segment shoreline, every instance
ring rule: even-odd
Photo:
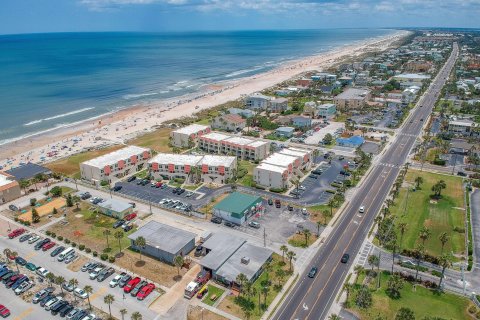
[[[398,31],[389,35],[358,41],[352,44],[344,45],[322,53],[288,61],[272,69],[262,73],[205,85],[203,90],[177,97],[135,105],[57,128],[48,129],[43,132],[35,133],[1,145],[0,156],[0,165],[6,170],[23,162],[50,162],[80,152],[88,148],[94,148],[103,142],[109,144],[118,144],[144,133],[148,132],[165,121],[192,115],[192,114],[264,89],[292,78],[304,72],[315,70],[324,70],[349,57],[358,56],[370,51],[381,51],[389,47],[395,42],[409,35],[410,31]],[[58,154],[54,157],[45,158],[48,152],[56,150]]]

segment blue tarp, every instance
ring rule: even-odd
[[[352,147],[356,147],[361,146],[364,142],[364,138],[360,136],[353,136],[349,138],[340,138],[336,139],[337,145],[342,146]]]

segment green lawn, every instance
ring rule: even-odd
[[[168,128],[162,128],[152,132],[142,135],[129,141],[128,140],[128,144],[133,145],[149,148],[158,152],[172,152],[172,148],[169,145],[169,140],[172,129]]]
[[[396,226],[403,222],[407,223],[407,230],[404,235],[401,247],[407,249],[414,249],[416,245],[420,243],[419,234],[420,229],[424,226],[428,227],[431,232],[431,236],[425,243],[425,248],[429,254],[437,256],[441,254],[441,243],[438,239],[439,235],[444,232],[448,233],[451,239],[446,243],[444,251],[448,252],[452,251],[456,254],[463,254],[465,251],[465,234],[453,230],[456,227],[464,230],[464,221],[465,211],[457,208],[464,208],[463,197],[462,179],[458,177],[442,175],[414,170],[409,170],[406,176],[405,180],[410,186],[407,199],[407,188],[401,188],[399,196],[395,201],[395,205],[391,209],[392,213],[398,215]],[[437,201],[432,200],[430,196],[432,195],[431,186],[440,180],[444,180],[447,186],[442,192],[442,198]],[[424,181],[420,190],[412,191],[414,185],[414,181],[417,176],[421,176]],[[399,238],[400,240],[400,233],[398,230]]]
[[[211,285],[208,285],[208,293],[204,298],[202,301],[204,303],[210,306],[214,306],[212,305],[221,297],[225,290],[219,288],[219,287]],[[214,295],[218,296],[216,297],[218,298],[214,301],[213,302],[210,298]]]
[[[205,125],[210,125],[210,119],[206,118],[201,120],[200,120],[194,123],[198,124]]]
[[[367,309],[362,309],[355,305],[355,298],[358,291],[359,285],[350,293],[349,306],[354,313],[360,316],[360,319],[373,319],[380,314],[385,319],[394,319],[397,312],[400,308],[405,307],[410,308],[415,314],[415,319],[421,319],[426,316],[435,317],[440,317],[443,319],[470,319],[467,309],[471,303],[468,299],[449,293],[440,293],[434,290],[430,290],[422,286],[417,286],[415,290],[411,284],[405,281],[403,289],[400,290],[400,299],[392,299],[386,293],[386,286],[389,275],[382,273],[381,277],[381,288],[376,291],[376,281],[372,281],[370,287],[372,294],[372,306]],[[358,284],[362,281],[359,276]]]
[[[79,165],[83,162],[103,155],[114,151],[124,147],[125,146],[115,145],[117,146],[108,147],[104,149],[84,152],[73,155],[69,157],[45,164],[46,167],[55,172],[69,176],[75,178],[80,178],[80,170]]]
[[[245,171],[247,172],[244,176],[238,179],[238,183],[245,186],[249,187],[255,185],[253,177],[253,170],[256,166],[257,165],[253,163],[245,160],[239,160],[238,163],[238,172]]]

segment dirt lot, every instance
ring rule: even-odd
[[[52,213],[53,208],[55,208],[58,210],[66,205],[66,201],[65,198],[61,197],[59,198],[55,198],[51,201],[44,204],[42,206],[36,207],[36,209],[40,217],[42,217],[48,215]],[[27,221],[32,222],[32,214],[31,210],[28,211],[18,216],[18,218],[24,221]]]
[[[196,320],[200,319],[207,320],[225,320],[226,318],[203,308],[199,306],[189,306],[188,312],[187,315],[187,320]]]
[[[139,262],[139,254],[130,250],[125,250],[124,255],[120,258],[116,259],[115,263],[121,267],[129,270],[141,276],[152,280],[167,287],[170,287],[176,283],[177,269],[176,267],[161,262],[148,256],[142,255],[142,260],[145,262]],[[184,275],[188,270],[184,268],[180,270],[180,275]]]
[[[81,267],[89,261],[90,260],[82,255],[80,257],[74,261],[67,266],[68,269],[73,271],[76,272],[80,271]]]

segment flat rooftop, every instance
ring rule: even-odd
[[[250,281],[254,276],[270,258],[274,254],[272,250],[265,248],[256,246],[245,242],[234,254],[229,257],[221,267],[217,270],[216,274],[231,282],[236,280],[237,276],[241,273],[245,274]]]
[[[210,133],[202,135],[201,138],[213,140],[217,141],[221,141],[230,138],[230,136],[222,133],[216,132],[210,132]]]
[[[276,166],[287,167],[291,164],[293,164],[298,158],[299,157],[287,155],[279,153],[275,153],[264,159],[261,163],[266,163],[271,164]]]
[[[284,167],[279,166],[267,163],[260,163],[256,168],[256,169],[269,171],[274,172],[276,172],[282,174],[285,172],[286,168]]]
[[[394,78],[401,79],[407,79],[422,80],[429,79],[430,77],[430,75],[420,74],[410,73],[406,73],[408,74],[403,74],[395,75]]]
[[[122,212],[131,208],[133,206],[129,203],[124,201],[113,199],[106,199],[106,200],[97,204],[97,206],[108,210],[112,210],[116,212]]]
[[[177,254],[186,244],[195,239],[195,234],[154,221],[150,221],[135,232],[128,236],[129,239],[134,240],[140,236],[145,238],[147,245],[154,247],[158,247],[159,250],[173,254]]]
[[[227,212],[231,212],[234,217],[240,217],[244,215],[246,211],[247,211],[262,201],[261,197],[238,192],[234,192],[228,196],[213,207],[215,210],[219,210]]]
[[[171,132],[189,135],[198,133],[199,131],[203,131],[210,128],[210,126],[206,125],[195,124],[191,124],[191,125],[184,127],[178,129]]]
[[[127,147],[117,150],[99,157],[83,162],[83,164],[89,165],[98,168],[102,168],[108,165],[108,166],[116,163],[120,160],[124,160],[128,159],[132,156],[141,154],[146,151],[149,152],[150,150],[146,148],[135,146],[127,146]]]
[[[206,256],[201,259],[199,263],[204,267],[213,270],[217,270],[224,264],[226,260],[234,254],[236,250],[242,246],[246,241],[245,239],[228,234],[222,233],[214,233],[207,241],[202,244],[202,248],[203,247],[210,251]]]
[[[306,155],[310,154],[310,152],[306,150],[296,149],[289,148],[285,148],[278,152],[278,153],[286,155],[298,157],[302,158]]]
[[[235,136],[227,139],[224,141],[238,145],[247,145],[253,142],[254,140],[242,137],[239,137]]]
[[[361,100],[365,99],[366,95],[372,92],[368,89],[352,88],[348,88],[348,89],[336,96],[335,99],[354,100]]]
[[[0,188],[8,185],[13,183],[17,184],[13,177],[5,173],[1,172],[0,173]]]
[[[203,165],[204,164],[208,165],[209,166],[220,166],[229,167],[233,165],[236,161],[236,157],[232,156],[222,156],[210,155],[206,155],[200,160],[199,164]]]
[[[256,148],[259,147],[269,144],[270,142],[260,140],[256,140],[248,144],[248,146]]]
[[[474,122],[471,120],[466,120],[468,119],[463,120],[459,119],[460,120],[453,120],[449,121],[449,124],[453,125],[462,126],[466,126],[470,127],[474,125]]]
[[[202,156],[200,155],[175,154],[166,153],[158,153],[157,155],[152,158],[149,162],[150,163],[166,164],[183,165],[188,165],[193,166],[197,165],[202,158]]]
[[[14,177],[14,179],[18,181],[23,179],[27,180],[31,179],[36,176],[35,175],[43,173],[45,174],[49,174],[51,173],[50,169],[47,168],[34,163],[30,162],[15,168],[6,171],[4,172]]]

